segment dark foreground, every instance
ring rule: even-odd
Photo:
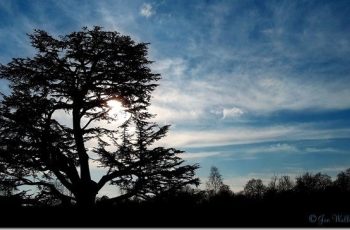
[[[19,207],[15,208],[5,207],[1,208],[1,227],[321,227],[325,226],[338,227],[350,227],[350,209],[349,196],[343,196],[334,197],[326,199],[322,196],[319,197],[314,195],[302,198],[301,197],[291,196],[269,199],[246,199],[242,197],[219,198],[211,201],[198,204],[191,203],[191,200],[180,200],[176,202],[169,202],[165,201],[159,202],[137,203],[125,203],[113,206],[102,206],[88,209],[84,209],[73,207],[69,208],[57,207],[46,208],[42,207]]]

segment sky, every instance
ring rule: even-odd
[[[113,30],[129,36],[137,42],[149,42],[149,59],[154,62],[150,68],[163,77],[153,95],[150,111],[158,115],[155,120],[161,125],[168,124],[172,125],[167,137],[161,140],[159,144],[184,150],[183,158],[189,163],[199,163],[201,167],[196,173],[204,185],[212,165],[218,167],[226,183],[234,191],[240,191],[249,178],[261,178],[266,184],[273,175],[289,175],[294,177],[306,172],[323,172],[333,177],[350,166],[350,1],[335,0],[331,1],[313,0],[303,1],[241,0],[217,1],[206,0],[180,1],[116,1],[72,1],[6,0],[0,2],[0,63],[5,64],[15,57],[33,56],[34,51],[26,34],[36,29],[44,29],[55,37],[79,30],[84,26],[101,26],[106,30]],[[6,91],[6,84],[1,81],[0,90]]]

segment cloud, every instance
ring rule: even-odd
[[[350,108],[350,102],[342,99],[350,96],[350,91],[343,86],[349,81],[341,78],[331,82],[321,79],[318,81],[302,80],[294,78],[287,73],[283,75],[279,73],[266,72],[262,75],[259,73],[249,75],[232,73],[220,78],[213,80],[209,80],[213,86],[221,86],[221,93],[208,90],[208,97],[220,100],[224,102],[234,103],[239,108],[256,113],[269,113],[281,110],[287,110],[298,111],[308,109],[328,110],[333,109],[345,109]]]
[[[160,85],[153,94],[152,105],[162,109],[157,120],[162,121],[162,114],[168,114],[165,119],[169,119],[170,115],[174,110],[179,111],[183,114],[193,114],[195,110],[196,116],[173,116],[178,123],[184,123],[194,120],[200,120],[204,121],[214,114],[217,120],[221,112],[223,119],[240,117],[244,114],[259,116],[267,116],[277,111],[297,111],[310,110],[319,111],[342,110],[350,108],[350,101],[342,98],[350,98],[350,92],[347,87],[349,80],[343,77],[335,78],[332,82],[321,76],[316,81],[312,74],[308,78],[300,77],[309,73],[300,73],[298,78],[292,70],[287,70],[277,65],[274,69],[259,67],[255,69],[241,68],[233,69],[229,71],[224,68],[216,67],[204,60],[197,60],[196,65],[182,58],[176,57],[159,59],[152,66],[152,70],[157,73],[161,73],[163,79],[159,81]],[[258,61],[252,56],[253,62]]]
[[[204,101],[207,95],[203,90],[195,91],[199,88],[204,89],[208,86],[206,82],[190,80],[188,71],[189,69],[189,64],[183,58],[174,58],[170,58],[162,59],[152,64],[151,68],[156,73],[160,73],[163,77],[158,88],[154,92],[152,98],[152,103],[150,109],[151,112],[157,114],[155,121],[167,123],[176,123],[191,122],[195,120],[199,120],[207,115],[205,111],[207,104],[202,102]]]
[[[300,151],[294,146],[289,144],[283,143],[278,143],[276,144],[275,144],[267,146],[263,146],[247,149],[247,150],[243,152],[250,155],[253,155],[263,153],[295,153]]]
[[[349,168],[350,168],[347,164],[347,166],[342,166],[338,165],[340,166],[334,166],[321,168],[317,171],[319,172],[326,173],[330,173],[337,174],[348,169]]]
[[[151,67],[154,72],[162,74],[164,79],[172,79],[173,77],[177,77],[177,78],[181,77],[185,77],[184,75],[186,70],[188,69],[188,65],[186,61],[184,59],[177,57],[173,58],[168,58],[157,60],[157,61],[153,63]]]
[[[177,44],[181,41],[171,41],[184,48],[172,51],[177,54],[181,51],[191,53],[189,58],[181,62],[176,58],[166,60],[178,68],[168,69],[162,72],[165,81],[160,81],[161,96],[164,100],[177,94],[178,102],[170,108],[180,109],[183,114],[187,111],[196,110],[200,115],[195,118],[202,121],[219,108],[225,108],[226,117],[239,115],[239,111],[229,111],[230,108],[238,108],[248,114],[267,116],[272,113],[283,110],[292,111],[312,110],[317,111],[342,110],[350,108],[350,101],[342,98],[350,98],[350,92],[346,86],[350,84],[345,65],[337,62],[349,60],[345,54],[346,46],[349,42],[348,37],[343,31],[334,29],[330,24],[319,24],[316,18],[332,18],[332,24],[338,25],[340,20],[332,16],[323,8],[322,4],[315,10],[306,13],[302,20],[306,23],[296,32],[293,24],[298,21],[293,15],[300,15],[300,5],[296,3],[266,4],[272,15],[272,19],[266,19],[263,13],[258,10],[236,12],[240,20],[232,20],[232,27],[225,26],[225,21],[229,19],[230,14],[240,8],[229,4],[200,5],[199,9],[208,12],[206,19],[193,17],[191,22],[179,18],[178,24],[187,29],[193,24],[200,25],[203,19],[213,23],[213,28],[206,30],[200,29],[191,32],[190,42]],[[230,37],[234,42],[223,42],[222,37]],[[168,90],[176,88],[178,92],[169,94]],[[185,116],[182,120],[177,118],[177,122],[188,122]],[[334,43],[333,34],[335,34],[338,42]],[[163,111],[170,107],[164,105]],[[341,74],[338,69],[344,69]],[[317,35],[312,34],[316,29]],[[181,74],[186,77],[179,78]],[[182,53],[182,57],[188,53]],[[190,121],[196,117],[190,117]]]
[[[241,109],[237,107],[232,107],[234,108],[227,109],[223,109],[223,119],[230,118],[240,117],[240,116],[244,114],[244,113]]]
[[[190,153],[186,153],[188,152],[181,154],[180,157],[182,157],[184,159],[192,159],[205,158],[215,156],[217,156],[221,154],[220,152],[206,152]]]
[[[309,147],[305,149],[305,152],[312,153],[347,153],[347,151],[345,151],[333,148],[321,148]]]
[[[165,79],[160,81],[160,85],[154,94],[152,103],[156,106],[161,106],[163,112],[169,110],[168,114],[175,108],[183,113],[195,111],[201,116],[189,117],[189,119],[195,118],[199,119],[203,118],[207,118],[212,114],[219,114],[219,107],[223,108],[222,113],[224,119],[241,117],[244,113],[251,114],[258,116],[262,115],[266,116],[277,111],[299,111],[308,110],[319,111],[342,110],[350,108],[350,101],[342,98],[350,98],[350,91],[345,86],[349,84],[347,78],[341,78],[330,81],[321,79],[317,81],[311,80],[300,80],[288,75],[282,76],[277,73],[265,73],[262,77],[259,73],[249,75],[231,72],[230,74],[219,71],[216,75],[206,73],[202,75],[202,80],[189,78],[189,79],[178,78],[184,74],[186,77],[191,74],[185,71],[191,67],[184,67],[185,63],[178,61],[168,61],[172,67],[163,67],[164,73],[167,68],[171,73],[163,75]],[[176,120],[180,122],[186,122],[187,117],[183,117]]]
[[[159,106],[155,105],[150,107],[150,112],[153,114],[157,114],[157,115],[153,120],[161,123],[168,124],[172,124],[185,121],[189,121],[198,119],[201,115],[201,111],[196,111],[198,110],[192,109],[184,108],[180,106],[176,107],[163,106]]]
[[[168,135],[156,144],[168,146],[169,145],[177,147],[199,147],[218,146],[236,144],[260,143],[272,141],[303,140],[303,139],[312,140],[318,140],[336,138],[350,138],[350,129],[346,128],[321,128],[317,129],[315,126],[309,125],[276,125],[269,127],[243,127],[220,129],[192,131],[186,130],[171,130]],[[293,147],[285,144],[279,144],[281,145],[270,146],[269,152],[286,150],[291,151],[297,151]]]
[[[271,152],[297,152],[298,150],[295,146],[284,143],[277,143],[279,144],[270,145],[268,149],[264,151]]]
[[[140,14],[145,17],[148,18],[155,14],[155,10],[154,12],[152,5],[147,3],[144,3],[140,9]]]

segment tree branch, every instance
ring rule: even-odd
[[[48,187],[51,191],[63,201],[71,200],[75,200],[75,198],[68,196],[63,194],[59,191],[57,189],[53,184],[43,181],[39,181],[35,182],[29,179],[17,176],[17,175],[9,173],[5,173],[8,175],[14,177],[18,178],[16,179],[22,182],[21,185],[31,185],[44,186]]]
[[[85,130],[89,125],[92,121],[100,119],[102,117],[108,113],[111,109],[108,109],[108,110],[101,113],[96,114],[93,118],[89,119],[90,120],[86,123],[82,129],[83,130]]]

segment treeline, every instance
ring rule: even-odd
[[[328,175],[324,173],[305,173],[295,178],[285,175],[278,177],[274,175],[266,185],[260,178],[251,178],[245,185],[243,191],[234,193],[229,187],[223,183],[223,178],[216,167],[212,167],[209,177],[205,184],[205,189],[200,189],[187,186],[181,190],[168,192],[147,201],[133,200],[115,205],[114,207],[121,207],[125,210],[145,210],[156,215],[163,224],[159,226],[192,227],[288,227],[350,226],[350,168],[339,173],[334,180]],[[108,197],[102,197],[97,203],[103,207],[103,200]],[[152,219],[152,214],[145,219],[145,224]],[[177,221],[174,221],[169,213],[176,216]],[[150,225],[154,226],[152,220]]]
[[[279,177],[275,176],[265,185],[261,179],[255,178],[249,180],[244,187],[243,191],[235,193],[230,190],[228,186],[223,183],[223,178],[216,167],[212,167],[208,180],[206,182],[204,190],[188,187],[176,192],[170,192],[161,196],[156,197],[152,200],[138,203],[144,206],[146,210],[181,210],[183,220],[190,226],[207,227],[237,227],[258,227],[262,226],[275,227],[328,226],[350,226],[350,169],[340,172],[334,180],[328,175],[323,173],[305,173],[293,179],[289,176],[285,175]]]
[[[28,218],[23,226],[92,227],[113,227],[117,226],[126,227],[285,227],[350,226],[350,168],[339,173],[333,181],[329,175],[322,173],[305,173],[293,179],[288,176],[275,176],[265,185],[261,179],[256,178],[250,179],[244,187],[243,191],[234,193],[223,182],[223,178],[216,167],[212,167],[209,177],[205,184],[205,189],[200,189],[187,186],[180,190],[167,192],[148,200],[132,199],[111,204],[106,202],[109,198],[105,196],[98,198],[94,210],[81,210],[76,207],[64,207],[60,204],[54,208],[36,207],[35,204],[20,209],[17,214],[22,212],[22,217]],[[21,207],[20,197],[15,197],[8,191],[1,197],[2,207]],[[34,222],[36,216],[43,218],[44,222]],[[55,221],[56,216],[60,216],[61,221]],[[14,226],[9,223],[2,226]]]
[[[322,195],[335,194],[349,196],[350,194],[350,168],[339,173],[334,180],[328,175],[320,172],[318,173],[311,173],[307,172],[293,179],[289,175],[277,176],[273,176],[268,184],[264,184],[262,180],[258,178],[253,178],[247,181],[242,191],[235,193],[230,190],[229,186],[224,184],[221,175],[216,167],[212,167],[211,172],[206,183],[206,187],[204,190],[193,188],[188,186],[179,191],[169,193],[165,193],[161,196],[155,197],[154,200],[170,201],[173,197],[177,201],[176,197],[190,196],[197,203],[202,203],[211,202],[219,198],[234,198],[232,197],[254,200],[259,200],[288,195],[312,196],[320,194]],[[102,200],[107,198],[106,196]]]

